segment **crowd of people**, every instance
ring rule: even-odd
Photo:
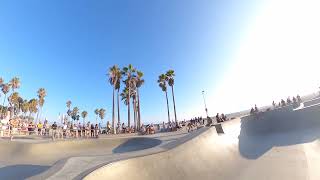
[[[278,103],[279,104],[275,103],[275,101],[272,102],[272,106],[275,108],[279,107],[283,107],[289,105],[297,105],[295,106],[299,105],[302,101],[301,97],[298,94],[295,98],[293,95],[292,100],[291,99],[289,96],[286,101],[284,99],[280,99],[282,100]]]
[[[253,106],[250,111],[250,114],[255,114],[259,112],[259,110],[256,104],[253,109]]]
[[[53,139],[58,138],[74,138],[83,137],[87,138],[89,137],[93,138],[97,138],[102,131],[98,124],[90,124],[89,122],[85,124],[70,122],[59,125],[55,122],[51,124],[46,120],[42,123],[42,121],[37,122],[39,123],[34,123],[33,121],[29,121],[20,119],[13,119],[8,122],[8,127],[3,126],[2,130],[7,130],[7,134],[10,136],[17,134],[45,136],[52,137]]]
[[[53,139],[83,138],[98,138],[100,134],[114,134],[111,123],[107,122],[105,128],[102,128],[100,124],[87,122],[88,123],[81,123],[78,121],[70,121],[61,123],[53,122],[55,123],[50,123],[46,120],[35,123],[31,120],[17,118],[9,120],[6,125],[0,124],[0,128],[3,134],[0,136],[8,136],[12,137],[18,134],[21,135],[34,135],[46,137],[50,137]],[[200,117],[195,117],[188,121],[184,120],[179,122],[171,121],[167,123],[163,122],[162,124],[150,124],[144,125],[142,124],[140,128],[134,128],[134,126],[126,126],[124,123],[120,124],[118,123],[116,127],[116,134],[138,133],[142,135],[147,135],[154,134],[158,132],[172,132],[184,128],[189,132],[194,130],[201,126],[205,125],[205,121],[209,122],[210,118],[212,124],[212,120],[209,116],[207,119]],[[226,121],[227,119],[226,115],[218,113],[215,118],[218,123]]]
[[[284,107],[288,105],[299,106],[299,105],[302,101],[301,97],[298,94],[295,98],[295,96],[292,97],[292,100],[289,96],[286,100],[286,101],[283,99],[279,100],[281,101],[277,103],[274,101],[272,102],[272,106],[274,109]],[[250,109],[250,114],[255,114],[259,113],[259,110],[256,104],[255,107]],[[267,111],[271,109],[269,108],[268,108]]]

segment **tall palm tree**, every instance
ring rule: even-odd
[[[17,77],[16,77],[12,78],[12,80],[10,82],[13,93],[14,92],[16,91],[14,90],[20,88],[20,79]]]
[[[69,119],[71,115],[71,107],[72,103],[69,99],[66,103],[66,105],[68,109],[67,111],[68,119],[67,121],[69,122]]]
[[[85,124],[85,120],[88,114],[88,112],[87,111],[83,111],[81,114],[81,115],[83,119],[83,126]]]
[[[16,89],[20,88],[20,79],[17,77],[15,77],[11,79],[10,84],[11,84],[12,92],[14,93]],[[11,104],[10,109],[11,109],[10,114],[11,114],[10,118],[14,113],[13,110],[14,112],[14,104]]]
[[[9,93],[11,86],[10,88],[10,84],[2,84],[1,88],[2,92],[4,95],[3,103],[2,108],[4,108],[5,102],[5,100],[8,98],[6,98],[8,93]],[[3,112],[3,110],[0,111]],[[5,113],[7,113],[6,111]],[[6,114],[5,115],[6,117]]]
[[[144,75],[143,72],[139,71],[137,71],[137,80],[136,85],[137,101],[137,109],[138,113],[137,111],[138,121],[138,126],[140,129],[142,122],[141,124],[141,119],[140,104],[140,98],[139,89],[144,83],[144,79],[142,79],[143,75]]]
[[[122,75],[126,77],[125,84],[128,89],[128,94],[131,94],[131,82],[133,81],[131,81],[133,73],[136,71],[134,67],[130,64],[129,63],[128,67],[124,67],[122,71]],[[127,103],[128,109],[128,125],[130,128],[130,95],[128,95],[128,105]]]
[[[95,109],[94,113],[96,114],[96,123],[97,125],[97,120],[99,113],[100,110],[99,109]]]
[[[112,86],[113,86],[113,91],[112,104],[113,102],[112,107],[112,130],[114,134],[116,134],[115,121],[115,101],[114,96],[115,98],[115,93],[117,86],[119,79],[118,81],[119,76],[118,75],[120,71],[120,69],[116,66],[118,65],[116,65],[112,66],[109,70],[109,81]]]
[[[167,79],[166,79],[168,83],[168,84],[171,88],[172,92],[173,102],[174,108],[175,122],[178,123],[176,112],[175,98],[174,93],[174,85],[175,79],[174,81],[175,74],[174,70],[170,70],[166,72]]]
[[[3,85],[4,81],[2,77],[0,77],[0,89]],[[0,96],[1,98],[1,93]]]
[[[40,109],[38,114],[37,115],[37,121],[39,120],[38,118],[39,112],[40,114],[40,118],[41,120],[41,115],[43,106],[45,101],[45,98],[47,94],[45,89],[44,88],[40,88],[37,92],[39,100],[39,109]]]
[[[79,114],[78,116],[79,110],[79,108],[78,107],[74,107],[71,114],[72,114],[73,123],[74,125],[74,121],[79,120]]]
[[[159,87],[163,90],[161,91],[165,92],[167,105],[168,121],[169,123],[170,121],[170,117],[169,106],[167,92],[167,84],[166,80],[167,78],[165,74],[161,74],[159,77],[158,81],[159,85]]]
[[[120,127],[120,120],[121,122],[120,117],[120,101],[119,103],[120,99],[119,101],[120,97],[120,90],[121,86],[122,74],[120,70],[117,74],[118,78],[117,77],[117,82],[115,87],[117,91],[117,106],[118,120],[118,124]]]
[[[22,104],[22,108],[21,109],[24,114],[24,118],[26,118],[26,115],[29,110],[29,104],[27,100],[24,100]]]
[[[101,120],[101,123],[103,123],[103,119],[105,118],[105,114],[106,110],[102,108],[99,110],[99,116]]]
[[[29,116],[29,120],[31,116],[31,114],[33,114],[37,113],[38,109],[38,101],[35,99],[31,99],[29,102],[29,114],[30,112]]]
[[[18,107],[19,101],[19,97],[20,97],[18,92],[16,92],[12,93],[8,98],[8,101],[10,105],[11,109],[11,113],[13,113],[9,116],[11,117],[14,117],[15,113],[15,109],[19,108]]]
[[[124,88],[121,94],[120,93],[121,99],[124,103],[127,107],[128,106],[130,97],[129,95],[129,91],[127,87],[125,88]],[[130,121],[128,121],[128,127],[130,125]]]
[[[0,88],[2,88],[4,81],[2,77],[0,77]],[[1,105],[0,113],[0,117],[1,119],[2,109],[3,107]],[[0,96],[1,98],[1,94],[0,92]]]
[[[134,111],[133,115],[134,113],[134,127],[136,130],[138,126],[137,119],[137,99],[136,101],[137,97],[137,89],[136,91],[137,87],[136,86],[137,80],[136,76],[132,76],[131,81],[131,92],[130,96],[132,99],[133,113]]]

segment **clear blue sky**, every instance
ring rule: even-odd
[[[27,1],[3,0],[0,4],[0,76],[7,81],[17,75],[21,80],[21,88],[17,91],[24,97],[30,99],[36,96],[36,91],[41,87],[46,88],[48,94],[44,108],[44,115],[52,121],[56,120],[59,113],[65,113],[66,109],[65,104],[69,99],[82,110],[88,110],[90,119],[94,119],[93,110],[102,107],[107,109],[107,120],[111,120],[112,94],[112,88],[107,81],[106,73],[109,67],[117,63],[121,67],[130,63],[145,73],[145,84],[141,90],[141,97],[142,119],[146,122],[155,122],[166,121],[166,110],[165,97],[156,82],[158,75],[169,69],[174,69],[176,73],[176,102],[179,119],[186,118],[196,115],[204,115],[204,111],[201,93],[203,89],[209,93],[219,86],[219,79],[228,67],[231,61],[231,56],[249,25],[259,6],[254,0],[247,0],[243,1],[233,0],[222,1],[208,0],[120,0],[97,1],[77,0],[31,0]],[[122,121],[126,121],[126,107],[121,103],[121,109]],[[172,101],[170,101],[172,119],[173,115]]]

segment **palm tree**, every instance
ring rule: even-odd
[[[121,99],[124,103],[126,105],[129,107],[128,105],[129,103],[130,96],[129,95],[129,91],[127,87],[125,88],[124,88],[121,94],[120,93]],[[128,127],[130,125],[130,121],[128,121]]]
[[[120,101],[119,103],[120,95],[120,88],[121,86],[122,74],[120,70],[117,74],[117,82],[115,87],[117,91],[117,104],[118,120],[118,125],[120,125]]]
[[[4,81],[2,77],[0,77],[0,89],[3,85]],[[1,93],[0,96],[1,98]]]
[[[10,84],[2,84],[1,88],[2,92],[4,95],[3,103],[2,108],[4,108],[5,102],[8,92],[9,93],[11,86],[10,88]],[[3,112],[3,110],[0,111]],[[7,113],[6,111],[5,113]]]
[[[29,111],[30,115],[29,113],[29,120],[32,113],[33,114],[37,113],[38,109],[38,101],[35,99],[31,99],[29,102]]]
[[[27,100],[24,100],[22,104],[22,105],[21,109],[24,114],[24,118],[25,118],[27,113],[29,110],[29,104]]]
[[[69,121],[69,117],[71,116],[71,107],[72,103],[69,99],[66,103],[66,105],[68,109],[67,113],[68,117],[68,120],[66,121]]]
[[[105,119],[105,114],[106,110],[102,108],[99,110],[99,117],[100,117],[102,124],[103,122],[104,117]]]
[[[130,97],[131,97],[133,101],[132,102],[134,113],[134,127],[136,130],[138,125],[137,120],[137,100],[136,102],[137,96],[137,89],[136,91],[137,87],[136,86],[137,80],[136,76],[132,76],[131,81],[131,92]]]
[[[118,81],[119,76],[118,75],[120,71],[120,69],[115,65],[113,66],[109,69],[109,81],[110,83],[113,87],[113,95],[112,102],[113,100],[112,104],[113,102],[112,109],[112,130],[114,134],[116,134],[115,125],[115,101],[114,99],[115,93],[117,86],[119,79]]]
[[[18,77],[14,77],[10,82],[13,93],[14,92],[16,88],[17,90],[20,86],[20,79]]]
[[[72,114],[72,117],[73,121],[79,120],[79,114],[78,116],[79,110],[79,108],[78,107],[74,107],[71,114]],[[74,122],[73,123],[74,125]]]
[[[140,128],[142,123],[141,124],[141,119],[140,104],[140,100],[139,89],[144,83],[144,79],[142,79],[143,75],[144,74],[140,71],[137,71],[137,80],[136,85],[137,101],[137,109],[138,113],[137,111],[138,115],[137,113],[138,117],[138,128]]]
[[[174,81],[175,74],[174,70],[170,70],[166,72],[167,79],[166,79],[168,83],[169,86],[171,86],[173,101],[174,108],[175,122],[178,123],[177,117],[176,114],[176,107],[175,103],[174,88],[174,83],[175,79]]]
[[[97,125],[97,120],[99,113],[100,110],[99,109],[95,109],[94,113],[96,114],[96,123]]]
[[[18,89],[20,86],[20,79],[18,77],[14,77],[10,82],[11,86],[13,92],[15,92],[15,89]],[[14,104],[11,104],[11,116],[13,113],[14,107],[12,105]]]
[[[0,77],[0,88],[2,88],[4,81],[2,77]],[[2,107],[1,105],[0,113],[0,117],[1,117]],[[0,96],[1,98],[1,93]]]
[[[136,71],[134,67],[130,64],[129,63],[128,67],[124,67],[122,71],[122,76],[123,74],[126,78],[127,79],[123,82],[125,82],[126,86],[128,89],[128,94],[131,94],[131,81],[133,73]],[[130,128],[130,95],[128,95],[128,105],[127,103],[128,109],[128,125]]]
[[[81,114],[81,115],[83,119],[83,126],[85,124],[85,120],[88,114],[88,112],[87,111],[83,111]]]
[[[39,100],[39,104],[40,110],[39,109],[40,114],[40,118],[41,120],[41,115],[43,106],[45,101],[45,99],[44,99],[47,94],[45,89],[44,88],[40,88],[37,92]],[[39,120],[38,118],[39,112],[37,116],[37,121]]]
[[[163,90],[161,91],[165,92],[167,105],[168,121],[170,124],[170,117],[169,106],[167,92],[167,85],[166,80],[167,78],[165,74],[161,74],[159,77],[158,81],[159,85],[159,87]]]
[[[10,117],[14,117],[15,113],[15,108],[18,108],[19,100],[19,93],[17,92],[12,93],[8,98],[8,101],[10,105],[11,109],[11,113],[12,113],[10,116]]]

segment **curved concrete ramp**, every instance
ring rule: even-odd
[[[77,140],[64,140],[56,141],[46,140],[43,142],[42,140],[36,141],[28,141],[24,138],[18,138],[12,142],[4,140],[0,141],[0,179],[46,179],[62,169],[71,157],[76,157],[111,156],[115,153],[122,153],[142,150],[154,147],[160,144],[161,140],[153,138],[138,137],[114,138],[87,139]],[[83,168],[78,168],[78,173],[82,173]],[[66,174],[63,179],[70,179]]]
[[[318,169],[320,164],[320,143],[319,139],[320,129],[320,107],[314,106],[311,108],[306,108],[294,112],[292,107],[288,107],[260,114],[256,116],[249,116],[234,120],[223,124],[225,135],[217,135],[215,128],[211,128],[207,131],[195,138],[169,151],[147,156],[135,158],[113,163],[100,168],[85,177],[88,180],[94,179],[141,180],[157,179],[161,180],[174,179],[208,179],[231,180],[235,179],[246,180],[266,179],[271,180],[275,179],[288,180],[296,179],[301,180],[320,180],[320,173]]]

